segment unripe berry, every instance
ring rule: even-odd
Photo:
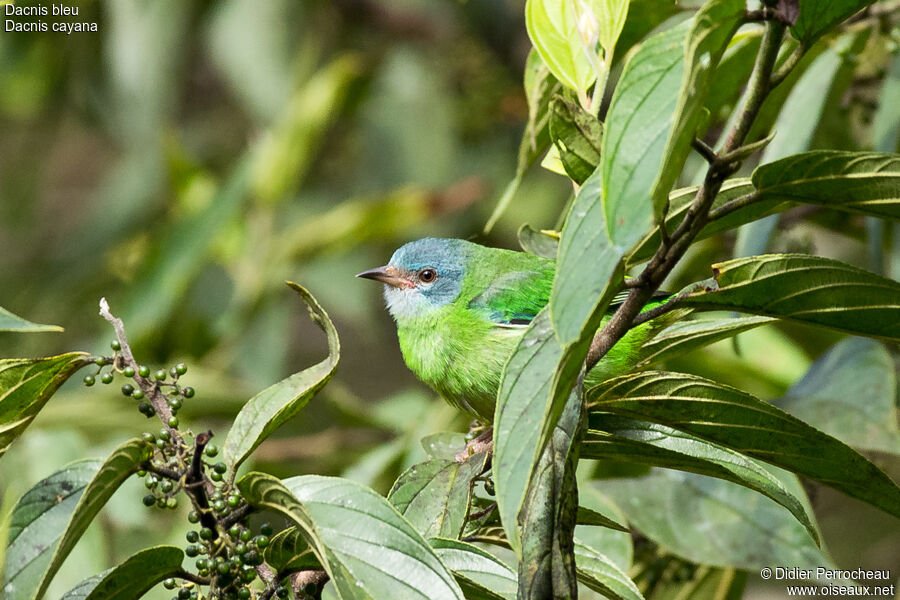
[[[127,396],[131,396],[135,390],[135,388],[130,384],[125,383],[121,388],[121,391],[123,395]]]
[[[267,536],[271,536],[273,532],[273,527],[268,522],[264,523],[260,526],[260,533],[263,535]]]
[[[164,580],[163,584],[165,588],[170,590],[175,588],[177,584],[174,578],[169,578],[165,580]]]
[[[85,375],[83,379],[83,383],[84,385],[89,387],[94,385],[95,381],[95,377],[92,375]]]
[[[269,538],[263,535],[259,535],[254,540],[258,548],[262,549],[266,547],[269,543]]]
[[[211,529],[206,527],[200,528],[199,535],[200,539],[207,541],[212,539],[213,533]]]
[[[182,362],[177,364],[176,364],[174,368],[177,374],[180,375],[184,375],[187,371],[187,366]]]
[[[156,497],[152,494],[146,494],[142,499],[143,504],[148,507],[152,507],[156,502]]]
[[[101,382],[104,384],[109,384],[113,382],[114,376],[110,373],[106,372],[108,373],[104,373],[101,377]]]
[[[190,545],[185,548],[185,555],[189,557],[194,557],[200,554],[200,548],[195,545]]]
[[[210,457],[210,458],[214,457],[218,454],[218,450],[217,446],[213,444],[210,444],[206,446],[205,451],[206,456]]]
[[[148,366],[144,365],[140,365],[138,369],[138,373],[143,377],[149,377],[150,373],[150,370]]]
[[[123,372],[124,375],[129,378],[134,376],[135,374],[135,370],[131,365],[124,367]]]
[[[169,418],[167,423],[169,427],[176,428],[177,428],[179,423],[178,418],[174,416]]]
[[[169,497],[166,501],[166,507],[170,509],[174,509],[177,508],[178,504],[178,499],[175,497]]]
[[[223,462],[217,462],[213,467],[214,471],[218,473],[223,474],[227,472],[227,465]]]
[[[209,474],[210,479],[215,482],[220,482],[223,480],[223,476],[219,473],[217,472],[213,472]]]
[[[186,398],[191,398],[195,395],[195,391],[194,388],[190,387],[185,387],[182,391],[182,395]]]
[[[120,351],[121,349],[121,345],[119,341],[117,340],[112,340],[110,343],[110,347],[116,352]]]
[[[154,374],[154,378],[159,381],[165,381],[167,377],[167,374],[165,370],[161,369],[158,369]]]
[[[191,523],[195,523],[199,522],[200,518],[197,512],[193,511],[190,511],[188,515],[188,521]]]

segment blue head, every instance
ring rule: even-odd
[[[384,294],[388,309],[395,319],[408,318],[425,315],[429,312],[453,302],[461,292],[470,243],[459,239],[424,238],[404,245],[394,252],[388,265],[360,273],[356,276],[384,282]]]

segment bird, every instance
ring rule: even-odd
[[[408,368],[453,406],[486,423],[491,423],[504,366],[516,348],[530,323],[549,302],[555,271],[555,261],[528,253],[484,246],[463,239],[423,238],[403,245],[394,252],[387,265],[367,270],[355,276],[383,283],[385,304],[396,323],[401,353]],[[637,360],[637,348],[660,327],[653,320],[631,330],[586,376],[586,385],[592,385],[614,376],[627,373]],[[663,294],[648,305],[660,304],[668,294]],[[621,303],[624,298],[619,296],[612,304]]]

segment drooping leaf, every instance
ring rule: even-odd
[[[370,489],[350,481],[332,477],[302,476],[288,479],[283,482],[263,473],[249,473],[238,482],[238,487],[251,505],[273,511],[294,522],[299,528],[344,600],[403,596],[410,599],[433,600],[442,599],[463,600],[463,595],[458,585],[428,544],[388,501]]]
[[[601,593],[608,598],[615,600],[643,600],[643,596],[632,580],[612,561],[607,557],[575,539],[575,557],[577,568],[578,580],[594,591]]]
[[[526,26],[529,38],[542,59],[556,79],[571,89],[580,92],[585,92],[597,76],[589,55],[597,52],[596,48],[586,47],[579,30],[579,21],[583,19],[597,19],[596,0],[590,0],[581,4],[567,0],[527,0],[525,8]],[[593,14],[585,15],[585,11]]]
[[[650,190],[650,194],[657,219],[661,221],[667,205],[669,193],[681,172],[691,147],[691,143],[703,123],[704,117],[704,104],[716,70],[730,40],[743,21],[746,10],[744,0],[710,0],[696,14],[685,42],[681,86],[677,96],[677,104],[671,117],[671,123],[658,172]],[[626,201],[640,201],[640,196],[627,197]],[[610,191],[609,187],[605,186],[605,191]]]
[[[296,527],[289,527],[272,537],[263,552],[264,561],[276,572],[282,572],[290,570],[321,569],[321,565],[312,550],[307,543],[300,529]]]
[[[8,600],[30,600],[37,597],[37,593],[42,584],[45,573],[73,512],[85,489],[101,466],[100,460],[83,460],[74,462],[39,482],[20,498],[13,510],[3,576],[3,597]]]
[[[62,600],[114,600],[137,599],[157,584],[180,573],[184,555],[182,549],[172,546],[158,546],[141,550],[116,567],[98,575],[88,578],[63,596]]]
[[[896,516],[900,516],[900,489],[884,472],[844,443],[816,429],[774,406],[741,391],[700,377],[679,373],[648,371],[612,379],[587,391],[587,397],[591,408],[665,425],[818,481]]]
[[[40,359],[0,359],[0,457],[9,446],[27,427],[57,389],[76,371],[88,363],[87,354],[78,352]]]
[[[779,480],[761,465],[741,454],[718,445],[707,442],[665,426],[608,414],[595,414],[591,419],[592,429],[586,436],[582,450],[582,457],[609,460],[623,460],[706,475],[734,482],[765,495],[787,508],[806,529],[814,541],[818,542],[819,536],[813,522],[813,517],[807,514],[805,505],[786,490]]]
[[[599,514],[608,522],[599,526],[585,524],[579,516],[574,536],[585,545],[599,552],[611,560],[623,570],[627,571],[633,564],[634,554],[633,541],[627,519],[623,511],[607,496],[603,494],[595,487],[589,484],[592,473],[590,469],[580,468],[577,473],[579,477],[578,484],[579,512],[585,507]],[[580,458],[587,458],[583,452],[585,448],[583,445],[580,449]],[[588,465],[582,462],[583,467]]]
[[[0,308],[0,332],[58,332],[63,330],[61,326],[39,324],[28,321],[16,315],[1,307]]]
[[[673,470],[659,469],[644,477],[606,480],[596,483],[624,510],[635,527],[667,551],[691,561],[707,565],[755,570],[769,565],[792,566],[803,568],[830,567],[830,562],[813,542],[804,527],[783,508],[767,497],[728,481]],[[785,486],[796,496],[803,497],[802,485],[790,474],[783,474]]]
[[[459,540],[433,537],[428,540],[443,564],[452,571],[463,591],[467,600],[516,600],[517,584],[516,573],[495,557],[478,547]]]
[[[893,359],[882,343],[864,338],[848,338],[835,345],[816,361],[804,377],[798,382],[778,401],[778,405],[797,417],[856,448],[900,454],[900,430],[897,412],[897,376]]]
[[[895,154],[822,150],[803,153],[762,165],[753,172],[752,180],[756,193],[761,199],[778,198],[788,201],[810,203],[852,212],[900,220],[900,158]]]
[[[289,286],[296,291],[307,305],[311,318],[327,335],[329,354],[326,359],[267,388],[248,401],[237,416],[224,442],[223,450],[228,463],[234,466],[232,473],[261,442],[280,426],[299,412],[306,404],[333,376],[340,356],[340,345],[336,329],[325,311],[305,288],[293,282],[288,282]]]
[[[86,488],[72,514],[61,538],[44,573],[38,590],[34,597],[39,598],[43,596],[57,571],[100,510],[125,480],[139,470],[140,464],[151,456],[146,443],[139,439],[133,439],[119,446],[102,464]]]
[[[398,478],[388,496],[389,500],[423,537],[442,537],[457,539],[460,535],[469,511],[473,482],[484,470],[488,453],[480,453],[472,456],[462,463],[452,459],[433,459],[412,466]]]
[[[639,351],[639,358],[635,368],[644,367],[667,360],[760,326],[773,322],[775,319],[764,317],[728,317],[715,319],[697,319],[678,322],[667,327],[645,342]]]
[[[817,39],[838,24],[875,1],[873,0],[835,0],[828,2],[818,2],[800,1],[799,15],[796,22],[791,29],[792,34],[808,48]]]
[[[600,152],[602,141],[603,128],[598,119],[575,103],[558,96],[550,104],[549,132],[551,139],[558,149],[559,156],[566,173],[574,181],[580,185],[593,173],[600,161]]]
[[[529,117],[518,150],[516,172],[514,177],[505,188],[484,228],[484,234],[489,233],[510,204],[522,181],[526,172],[550,146],[549,124],[549,101],[561,89],[561,85],[551,73],[536,50],[532,49],[527,58],[524,77],[524,84],[529,111]]]
[[[745,312],[829,327],[844,332],[891,340],[900,339],[900,283],[834,260],[809,255],[783,254],[740,258],[713,265],[715,281],[682,300],[685,306]]]
[[[607,235],[619,252],[625,252],[649,230],[653,214],[651,195],[657,175],[664,162],[666,146],[679,100],[679,89],[684,69],[684,56],[680,50],[692,24],[688,21],[647,39],[629,59],[625,66],[608,110],[601,154],[602,188],[602,207]]]

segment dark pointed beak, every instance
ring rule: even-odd
[[[407,279],[401,277],[397,268],[389,265],[371,269],[363,272],[356,275],[356,277],[370,279],[382,282],[382,283],[396,287],[408,287],[410,283]]]

